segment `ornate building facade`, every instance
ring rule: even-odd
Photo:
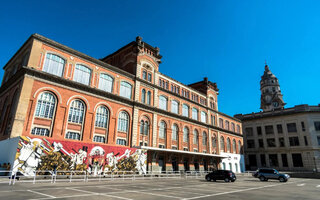
[[[19,138],[18,151],[29,148],[34,150],[41,147],[41,152],[55,152],[59,152],[75,158],[81,165],[86,162],[92,170],[104,170],[113,164],[117,169],[121,159],[130,155],[135,155],[142,163],[137,162],[136,166],[145,165],[144,171],[207,170],[213,168],[224,168],[239,172],[245,170],[241,151],[243,143],[241,121],[218,111],[218,89],[216,83],[211,82],[206,78],[202,81],[189,85],[183,84],[159,72],[159,68],[162,57],[157,47],[153,47],[145,42],[140,37],[113,53],[101,59],[96,59],[37,34],[33,34],[23,45],[4,67],[5,72],[0,92],[0,139],[8,143],[8,139]],[[0,154],[0,158],[11,162],[13,158],[7,158]],[[23,156],[17,154],[15,158],[21,161]],[[19,170],[27,167],[19,166]],[[83,159],[86,155],[89,159]]]

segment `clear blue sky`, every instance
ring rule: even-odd
[[[0,9],[0,75],[2,80],[3,72],[2,68],[32,33],[38,33],[63,44],[96,58],[104,57],[133,40],[138,35],[142,36],[144,41],[154,46],[158,46],[163,57],[160,67],[161,72],[183,83],[188,84],[202,80],[206,75],[212,83],[216,81],[220,90],[219,101],[219,110],[230,115],[255,112],[259,111],[260,103],[259,81],[264,69],[264,63],[266,59],[271,70],[279,79],[282,92],[288,107],[300,104],[309,104],[316,105],[320,103],[320,69],[319,65],[320,51],[320,1],[226,1],[203,0],[161,1],[142,0],[114,1],[65,1],[61,0],[53,1],[24,1],[2,1]]]

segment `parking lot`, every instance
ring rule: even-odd
[[[127,180],[79,182],[68,183],[64,182],[58,183],[20,183],[17,181],[15,185],[11,186],[4,184],[0,184],[0,199],[75,199],[79,200],[118,199],[122,199],[126,200],[137,199],[186,199],[184,200],[199,199],[203,200],[208,199],[318,199],[320,194],[320,179],[297,179],[293,178],[284,184],[277,181],[260,182],[259,180],[249,176],[240,177],[233,183],[226,183],[222,181],[212,182],[208,182],[201,178],[177,179],[160,179],[138,180]]]

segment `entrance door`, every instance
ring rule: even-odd
[[[158,161],[160,170],[161,172],[165,172],[166,168],[165,170],[165,165],[164,158],[163,157],[159,157]]]
[[[178,165],[177,159],[174,157],[172,160],[172,170],[175,172],[179,170]]]
[[[204,171],[208,171],[208,166],[207,161],[204,161]]]
[[[194,164],[195,171],[199,171],[199,164],[200,163],[196,162]]]
[[[184,169],[185,171],[189,171],[190,170],[189,166],[189,162],[187,158],[185,159],[184,160]]]

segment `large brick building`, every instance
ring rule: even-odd
[[[143,42],[141,37],[121,48],[112,54],[101,59],[96,59],[37,34],[33,34],[23,45],[4,67],[5,72],[0,90],[0,138],[3,144],[2,148],[9,146],[19,149],[15,158],[8,157],[8,154],[0,153],[2,161],[14,162],[13,159],[18,160],[15,165],[19,170],[36,169],[38,160],[45,152],[58,151],[74,157],[78,164],[86,163],[91,169],[102,170],[106,166],[112,166],[111,154],[118,161],[122,159],[118,155],[128,156],[137,150],[146,152],[146,168],[150,171],[206,170],[218,167],[229,169],[239,172],[245,169],[241,153],[243,144],[241,121],[218,111],[218,89],[216,83],[211,82],[206,78],[202,81],[189,85],[185,85],[159,72],[159,66],[162,57],[159,53],[159,49]],[[30,162],[21,156],[28,148],[41,151],[33,156],[35,161]],[[84,156],[101,159],[94,161],[80,157],[85,152]],[[10,141],[15,141],[18,145],[11,145]]]

